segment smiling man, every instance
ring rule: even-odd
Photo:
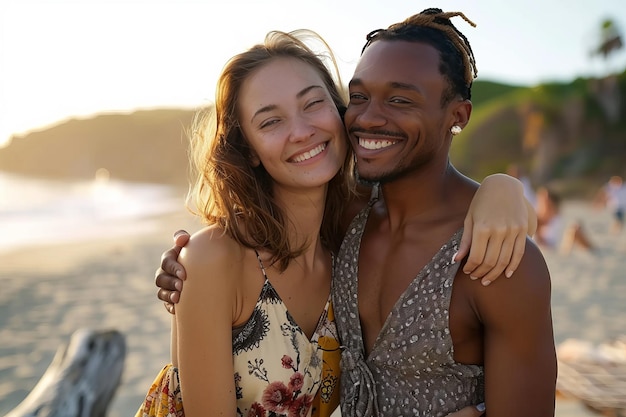
[[[544,261],[535,244],[526,240],[526,252],[514,279],[502,280],[486,289],[468,278],[453,259],[459,245],[465,216],[478,185],[452,167],[448,155],[453,137],[468,124],[471,113],[471,87],[476,70],[470,43],[450,22],[451,17],[464,15],[430,8],[384,30],[371,32],[350,84],[350,103],[344,118],[356,156],[360,178],[380,184],[381,198],[376,198],[352,221],[340,251],[332,290],[340,338],[345,347],[342,356],[342,413],[346,416],[443,416],[460,408],[485,401],[489,416],[553,416],[556,368],[550,305],[550,277]]]

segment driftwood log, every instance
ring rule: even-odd
[[[14,409],[8,413],[6,417],[105,417],[108,406],[121,380],[126,350],[124,337],[120,332],[113,330],[102,331],[89,329],[80,329],[73,334],[68,344],[60,347],[47,370],[27,397]]]

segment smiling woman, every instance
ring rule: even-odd
[[[346,107],[333,73],[338,73],[329,48],[321,56],[308,47],[308,40],[328,47],[314,32],[304,30],[289,33],[269,32],[264,41],[229,60],[218,80],[215,107],[196,121],[191,140],[195,181],[189,205],[208,226],[194,234],[180,258],[188,273],[186,296],[181,297],[172,329],[172,362],[158,375],[137,417],[169,415],[170,410],[183,411],[187,417],[210,415],[275,415],[328,416],[337,408],[340,352],[330,294],[333,260],[332,251],[337,248],[342,208],[351,197],[354,185],[345,129],[340,114]]]

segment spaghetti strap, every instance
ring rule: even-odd
[[[254,248],[255,253],[261,269],[262,273],[266,282],[268,279],[264,265],[257,250],[255,249]]]

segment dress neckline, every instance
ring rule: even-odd
[[[265,298],[264,295],[270,290],[276,297],[271,297],[278,300],[292,323],[296,326],[297,330],[311,343],[317,343],[319,336],[328,314],[331,303],[331,293],[330,289],[325,305],[319,317],[313,333],[310,338],[291,314],[287,306],[278,292],[270,281],[265,267],[257,250],[255,248],[255,252],[264,278],[264,285],[257,301],[257,306],[262,303]],[[331,280],[334,269],[335,257],[331,252]]]

